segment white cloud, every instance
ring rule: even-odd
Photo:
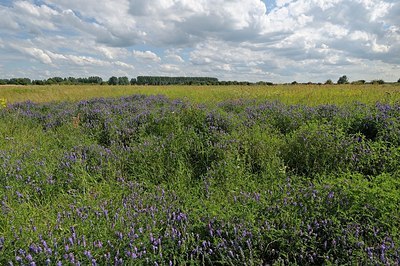
[[[122,57],[128,56],[129,54],[128,50],[123,48],[110,47],[102,46],[97,46],[94,44],[95,47],[93,48],[109,59],[116,59]]]
[[[373,40],[372,45],[372,51],[378,53],[385,53],[389,51],[390,47],[389,45],[378,44],[377,41],[378,40]]]
[[[54,60],[67,60],[69,59],[65,56],[61,54],[54,53],[50,51],[46,51],[46,54],[51,58]]]
[[[117,61],[113,63],[117,66],[118,66],[129,69],[135,69],[134,66],[128,64],[120,61]]]
[[[26,1],[16,1],[14,4],[14,13],[17,20],[16,22],[30,30],[32,32],[36,33],[42,30],[56,30],[57,28],[53,20],[60,14],[58,12],[45,5],[38,6],[30,2]]]
[[[169,54],[164,57],[168,60],[170,60],[178,63],[182,63],[185,62],[182,57],[176,54]]]
[[[45,5],[38,6],[33,4],[33,3],[26,1],[16,1],[14,5],[14,8],[19,12],[23,14],[40,18],[41,17],[50,17],[58,14],[59,13]]]
[[[8,10],[0,5],[0,28],[4,30],[4,31],[7,30],[14,31],[19,29],[19,24],[17,23],[15,18],[14,18],[12,13],[8,12]]]
[[[67,55],[66,58],[71,62],[78,65],[91,65],[104,66],[108,64],[104,61],[91,57],[83,56]]]
[[[17,51],[22,54],[28,56],[41,62],[45,64],[52,64],[52,60],[50,56],[43,50],[38,48],[32,47],[25,47],[14,44],[8,44],[8,47],[15,51]]]
[[[132,53],[134,57],[139,58],[137,59],[141,59],[157,62],[161,61],[161,58],[154,53],[150,51],[138,51],[134,50]]]
[[[366,33],[368,32],[362,31],[356,31],[352,33],[350,37],[351,40],[360,41],[369,41],[371,38],[370,34]]]
[[[52,61],[49,55],[42,50],[37,48],[23,48],[22,52],[23,51],[35,58],[46,64],[51,64],[52,62]]]
[[[161,71],[163,72],[172,73],[176,75],[179,75],[180,69],[178,66],[171,64],[164,64],[160,66]]]

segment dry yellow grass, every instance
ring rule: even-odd
[[[14,86],[0,87],[0,98],[5,98],[10,103],[25,101],[29,100],[34,102],[71,101],[101,97],[116,97],[135,94],[141,94],[152,95],[161,94],[173,99],[178,98],[187,99],[194,102],[211,104],[230,99],[278,100],[288,104],[305,104],[309,105],[328,104],[338,104],[340,105],[357,101],[369,104],[372,104],[378,101],[382,102],[393,103],[400,101],[400,84],[367,85],[287,85],[265,86],[123,86],[91,85],[59,85],[37,86]]]

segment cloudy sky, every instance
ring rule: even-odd
[[[36,0],[20,1],[0,0],[0,78],[21,77],[40,79],[56,76],[86,77],[96,75],[108,79],[111,75],[134,77],[141,75],[192,76],[210,76],[225,80],[237,80],[285,82],[300,81],[324,82],[328,79],[337,80],[340,75],[347,75],[350,80],[366,79],[383,79],[387,81],[397,81],[400,77],[400,0],[394,0],[224,0]]]

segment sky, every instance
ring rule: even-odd
[[[381,78],[386,81],[397,81],[400,77],[400,0],[394,0],[223,0],[36,0],[20,1],[0,0],[0,78],[25,77],[33,79],[43,79],[56,76],[65,77],[80,77],[99,76],[106,80],[112,76],[127,76],[131,78],[141,75],[184,76],[204,76],[215,77],[221,80],[288,82],[323,82],[330,78],[334,81],[346,74],[350,81],[363,79],[368,81]]]

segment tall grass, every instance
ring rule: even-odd
[[[92,85],[64,86],[60,85],[44,86],[36,86],[0,87],[0,98],[6,98],[10,103],[30,100],[34,102],[68,101],[75,101],[92,98],[103,97],[118,97],[126,95],[139,94],[153,95],[162,94],[172,99],[185,98],[193,102],[202,103],[214,103],[230,99],[256,99],[260,101],[267,100],[277,100],[287,104],[305,104],[314,106],[322,104],[334,104],[343,105],[354,101],[358,101],[363,103],[372,104],[378,101],[389,103],[394,103],[400,101],[400,84],[372,85],[368,84],[366,85],[299,85],[253,86],[104,86]]]

